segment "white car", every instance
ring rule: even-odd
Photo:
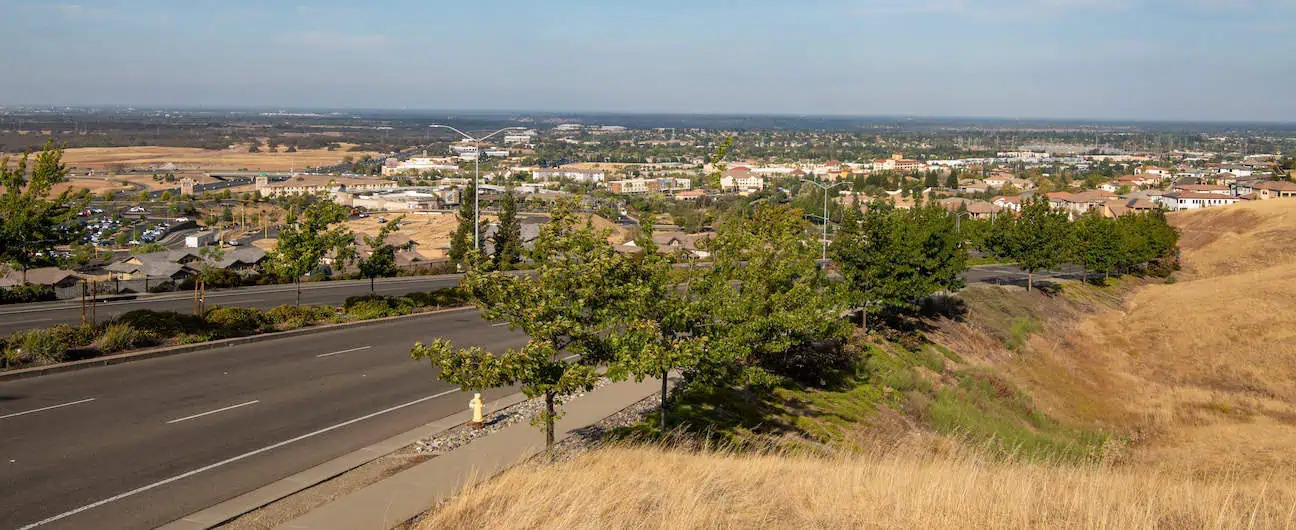
[[[241,245],[240,241],[234,240],[229,240],[231,241],[227,241],[227,245],[232,247],[236,247]]]
[[[136,207],[132,207],[127,211],[130,213],[145,213],[146,209],[142,207],[138,206],[134,206]]]
[[[190,221],[190,219],[186,217],[180,217],[182,218],[178,218],[174,221],[177,223],[185,223]]]

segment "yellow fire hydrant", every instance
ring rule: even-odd
[[[483,405],[480,393],[475,393],[473,399],[469,402],[469,406],[473,414],[470,425],[475,428],[481,428],[484,423],[482,411],[483,409]]]

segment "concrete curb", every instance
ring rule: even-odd
[[[0,372],[0,382],[24,379],[82,370],[95,367],[126,363],[199,351],[237,346],[247,344],[340,330],[367,327],[407,319],[424,318],[445,313],[469,310],[472,306],[454,308],[354,322],[316,326],[286,331],[274,332],[186,345],[164,347],[112,355],[83,360],[4,372]]]
[[[188,530],[213,528],[290,496],[325,482],[430,436],[458,427],[471,419],[469,412],[465,411],[427,424],[364,448],[342,456],[231,499],[191,514],[162,526],[160,530]],[[494,411],[512,406],[527,400],[525,394],[517,393],[493,401],[485,405],[485,409]]]

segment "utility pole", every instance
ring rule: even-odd
[[[821,189],[824,194],[824,212],[822,220],[823,224],[822,249],[821,259],[826,260],[826,252],[828,243],[827,234],[829,220],[828,207],[828,193],[830,190],[848,183],[845,181],[839,182],[830,186],[828,186],[819,182],[806,179],[802,179],[802,182],[811,184]]]
[[[480,186],[480,173],[479,164],[481,156],[481,143],[487,139],[499,133],[511,130],[526,130],[522,127],[507,127],[496,131],[492,133],[479,138],[474,137],[456,128],[447,125],[437,124],[432,124],[428,128],[442,128],[449,129],[459,134],[475,144],[474,170],[474,229],[473,240],[475,249],[480,250],[480,244],[479,240],[480,232],[480,210],[479,206]]]

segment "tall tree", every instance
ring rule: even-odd
[[[817,264],[818,246],[806,239],[807,225],[802,211],[785,205],[760,205],[750,216],[734,215],[721,222],[715,240],[705,240],[704,246],[712,255],[713,266],[689,287],[704,303],[710,330],[708,351],[698,375],[741,381],[749,385],[761,386],[776,381],[777,376],[812,376],[831,369],[815,357],[816,345],[840,344],[849,328],[839,318],[844,306],[837,290]]]
[[[492,260],[494,270],[504,271],[512,269],[513,265],[520,262],[523,248],[521,225],[516,198],[511,188],[506,191],[501,203],[501,211],[496,232],[492,236],[492,244],[494,252]]]
[[[375,292],[375,279],[379,277],[392,276],[398,272],[395,255],[398,248],[388,241],[389,236],[398,229],[405,216],[401,216],[382,226],[377,234],[363,238],[365,244],[371,250],[369,255],[358,259],[358,267],[362,275],[370,280],[371,295]]]
[[[450,260],[458,266],[463,267],[467,265],[465,259],[471,250],[474,250],[474,237],[476,213],[474,198],[476,194],[476,188],[474,184],[470,184],[460,192],[460,207],[457,215],[458,225],[455,231],[451,234],[449,254]]]
[[[843,227],[832,247],[833,259],[840,266],[851,306],[860,309],[864,325],[868,322],[867,315],[890,311],[915,310],[923,299],[938,292],[955,290],[963,286],[961,274],[966,270],[966,251],[962,243],[963,239],[955,230],[955,219],[937,203],[921,204],[907,210],[896,210],[889,202],[874,201],[865,214],[852,213],[843,223]]]
[[[90,197],[86,189],[67,189],[56,195],[52,195],[54,186],[65,181],[68,171],[62,160],[62,150],[48,141],[43,150],[35,155],[34,166],[29,166],[29,154],[24,154],[12,168],[8,155],[0,160],[0,188],[4,188],[0,200],[0,260],[21,269],[23,283],[27,284],[27,271],[35,265],[51,260],[51,250],[57,245],[70,242],[79,238],[80,230],[70,225],[76,214],[88,205]]]
[[[1071,248],[1074,253],[1073,260],[1083,266],[1086,282],[1090,272],[1102,274],[1104,282],[1119,261],[1120,243],[1115,220],[1102,217],[1092,212],[1080,218],[1073,227],[1073,241]]]
[[[296,286],[296,304],[300,306],[301,278],[319,266],[322,259],[332,252],[339,261],[343,261],[355,243],[351,231],[341,224],[347,217],[347,209],[324,198],[318,198],[303,208],[299,214],[291,214],[280,229],[275,249],[269,255],[269,269],[278,275],[292,278]]]
[[[465,275],[460,286],[471,293],[486,320],[502,320],[526,333],[529,341],[521,348],[511,349],[498,356],[476,347],[456,350],[448,339],[437,339],[428,344],[416,344],[410,353],[414,359],[429,359],[439,370],[438,377],[470,391],[518,384],[529,397],[544,397],[545,411],[537,420],[544,426],[547,446],[553,446],[556,398],[591,389],[598,378],[595,367],[610,360],[607,336],[614,328],[633,276],[627,257],[617,254],[602,234],[579,224],[571,203],[562,203],[550,211],[551,220],[543,226],[530,254],[536,265],[535,274],[523,276],[486,270],[471,250],[467,262],[475,264]]]
[[[706,347],[708,314],[689,289],[698,269],[686,268],[684,281],[677,283],[670,261],[660,254],[652,238],[650,224],[636,241],[642,251],[632,260],[633,272],[628,281],[629,292],[618,312],[621,322],[618,330],[610,335],[610,351],[614,352],[608,374],[616,379],[623,374],[633,376],[638,382],[647,377],[658,377],[661,383],[659,417],[659,426],[664,432],[667,426],[668,378],[671,371],[695,368]]]
[[[1028,273],[1027,291],[1033,289],[1033,276],[1035,272],[1054,268],[1058,266],[1066,256],[1066,248],[1070,227],[1067,215],[1064,211],[1052,209],[1047,199],[1041,196],[1025,202],[1019,215],[1014,224],[1011,235],[1010,252],[1018,267]]]

